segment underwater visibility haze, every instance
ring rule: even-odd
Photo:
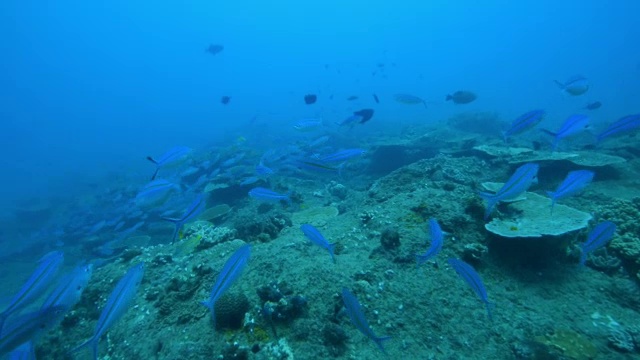
[[[107,2],[8,0],[0,3],[0,153],[0,359],[532,359],[632,359],[640,357],[640,55],[637,1],[356,1],[136,2],[116,0]]]

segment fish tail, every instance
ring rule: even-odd
[[[380,337],[373,337],[372,339],[376,344],[381,351],[386,354],[386,351],[383,346],[383,342],[387,340],[391,339],[391,336],[384,336]]]
[[[555,83],[562,89],[564,89],[565,88],[564,84],[558,81],[559,80],[554,80]]]
[[[453,99],[452,95],[448,94],[445,99],[445,101],[449,101]]]
[[[335,265],[336,261],[334,251],[335,245],[337,244],[333,243],[328,245],[328,249],[333,262]]]
[[[552,201],[551,204],[551,214],[553,213],[553,209],[556,201],[557,199],[556,193],[552,191],[547,191],[548,196],[550,197]]]
[[[493,319],[492,313],[492,309],[496,307],[495,303],[494,303],[487,301],[486,300],[485,304],[489,320],[492,321]]]
[[[546,129],[541,129],[539,130],[547,134],[555,137],[556,135],[557,137],[557,133],[554,132]]]
[[[84,342],[71,350],[70,350],[68,354],[72,354],[77,352],[83,348],[87,346],[90,346],[92,353],[93,359],[96,360],[98,359],[98,350],[99,338],[98,338],[94,336]]]
[[[484,192],[479,192],[479,194],[486,202],[487,200],[487,208],[485,212],[484,219],[485,220],[487,220],[498,202],[498,200],[496,199],[494,194],[492,194]]]
[[[151,181],[155,180],[155,178],[156,178],[159,171],[159,167],[157,167],[153,174],[151,178]]]
[[[158,162],[150,156],[147,156],[146,159],[150,161],[156,165],[158,165]]]
[[[505,144],[507,143],[508,139],[507,132],[505,131],[502,132],[502,137]]]
[[[172,237],[171,243],[174,243],[181,229],[184,224],[183,223],[184,220],[182,219],[173,218],[163,217],[163,220],[171,222],[175,224],[175,228]]]

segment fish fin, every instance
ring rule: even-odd
[[[150,156],[147,156],[146,159],[150,161],[156,165],[158,165],[158,162]]]
[[[153,174],[151,178],[151,181],[155,180],[159,171],[159,167],[157,167]]]
[[[553,136],[557,136],[557,133],[551,131],[546,129],[541,129],[539,130],[549,135]]]
[[[169,221],[174,223],[175,227],[174,231],[172,235],[171,243],[174,243],[178,235],[184,224],[183,223],[183,219],[170,218],[166,217],[162,217],[163,220]]]
[[[334,251],[334,250],[336,243],[332,243],[328,245],[328,250],[332,259],[332,260],[335,265],[336,261]]]
[[[98,349],[99,339],[94,336],[93,336],[81,344],[69,351],[68,354],[72,354],[77,352],[81,350],[83,348],[87,346],[90,346],[94,360],[98,360]]]
[[[381,337],[375,337],[371,339],[376,343],[376,344],[382,352],[386,354],[386,351],[383,346],[383,342],[387,340],[391,339],[391,336],[383,336]]]
[[[487,220],[492,212],[499,201],[495,198],[495,194],[492,194],[484,192],[480,192],[478,193],[486,202],[487,200],[487,208],[485,212],[484,219],[485,220]]]

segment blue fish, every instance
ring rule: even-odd
[[[481,192],[478,194],[488,202],[484,218],[486,220],[493,211],[495,207],[499,202],[515,198],[525,192],[537,179],[537,173],[540,165],[533,163],[526,163],[516,169],[514,173],[496,194]]]
[[[436,256],[441,250],[443,245],[444,234],[441,228],[436,219],[432,218],[429,221],[430,235],[431,243],[429,248],[425,254],[419,255],[421,254],[416,255],[417,259],[418,265],[420,265],[432,258]]]
[[[584,266],[588,255],[598,249],[605,246],[613,237],[616,230],[616,225],[609,221],[604,221],[596,226],[596,227],[589,232],[588,236],[586,241],[580,245],[582,251],[580,259],[580,265]]]
[[[0,337],[0,358],[19,348],[22,345],[28,342],[34,341],[46,331],[62,319],[66,311],[65,307],[50,307],[19,315],[7,322],[7,324]]]
[[[149,208],[161,205],[165,203],[173,192],[179,190],[179,186],[169,181],[162,179],[155,179],[145,185],[137,194],[135,198],[135,204],[140,207],[145,208]]]
[[[542,121],[546,113],[544,110],[536,109],[523,114],[514,120],[511,125],[509,129],[503,133],[503,138],[506,143],[508,137],[522,133],[533,128]]]
[[[322,128],[323,126],[323,120],[321,119],[303,119],[296,122],[293,127],[296,130],[302,132],[308,132],[318,130]]]
[[[79,266],[60,280],[59,284],[47,298],[41,307],[42,308],[57,306],[61,306],[65,307],[69,310],[78,303],[81,297],[82,293],[86,287],[92,275],[93,265],[91,264]]]
[[[338,162],[345,161],[354,157],[360,156],[367,152],[365,151],[367,150],[356,148],[352,149],[348,149],[339,151],[335,153],[323,156],[318,159],[320,161],[325,163]]]
[[[110,295],[102,311],[95,328],[93,336],[89,339],[72,350],[71,352],[75,352],[86,346],[90,346],[91,348],[94,360],[98,360],[98,346],[101,336],[107,332],[109,328],[125,314],[134,298],[138,288],[142,280],[144,273],[144,264],[140,263],[130,269],[118,283]]]
[[[239,184],[241,186],[245,186],[253,184],[261,180],[260,179],[260,178],[253,176],[249,177],[247,177],[242,180]]]
[[[319,246],[327,250],[331,257],[333,262],[335,263],[334,251],[335,243],[329,243],[319,231],[318,229],[313,226],[309,224],[302,224],[301,229],[304,234],[310,241]]]
[[[9,360],[36,360],[35,351],[32,341],[29,341],[19,346],[9,353]]]
[[[204,195],[200,194],[190,205],[180,218],[176,218],[164,217],[161,219],[175,223],[175,228],[174,232],[172,236],[172,242],[174,242],[178,234],[184,225],[191,220],[194,219],[204,211],[206,207],[206,203]]]
[[[249,196],[256,199],[264,201],[278,202],[283,200],[289,203],[292,203],[288,194],[281,194],[265,188],[261,187],[256,187],[249,191]]]
[[[8,317],[17,312],[32,304],[32,302],[45,292],[62,264],[64,259],[63,253],[58,251],[53,251],[43,256],[38,262],[38,266],[26,282],[12,299],[10,303],[4,311],[0,315],[0,333],[1,335],[4,324]]]
[[[297,167],[302,170],[307,170],[315,172],[326,173],[336,173],[340,174],[342,169],[342,165],[338,166],[316,159],[306,158],[301,159],[293,160],[293,164]]]
[[[366,336],[373,340],[381,351],[386,354],[386,352],[382,342],[392,338],[389,336],[377,337],[364,316],[361,306],[354,294],[353,294],[346,288],[342,288],[342,297],[346,311],[353,325]]]
[[[364,117],[364,116],[356,114],[354,114],[350,116],[339,122],[334,123],[340,126],[350,125],[351,126],[355,125],[355,124],[363,121]]]
[[[147,157],[147,159],[156,165],[156,169],[151,179],[151,181],[155,179],[161,167],[166,167],[177,164],[183,161],[192,151],[192,149],[187,147],[181,146],[177,146],[172,148],[168,151],[160,156],[155,158],[150,156]]]
[[[543,129],[541,130],[548,134],[554,136],[553,146],[553,150],[556,150],[560,140],[580,132],[589,129],[590,119],[587,115],[575,114],[567,118],[563,124],[560,129],[555,132]]]
[[[493,307],[493,303],[489,302],[486,290],[484,285],[481,279],[478,274],[473,267],[459,259],[450,258],[448,262],[460,277],[462,277],[473,290],[480,299],[485,304],[489,319],[492,319],[491,307]]]
[[[250,257],[251,247],[249,244],[245,244],[235,251],[232,255],[226,262],[218,276],[211,292],[209,300],[200,302],[210,310],[215,330],[215,303],[224,293],[240,276]]]
[[[597,135],[597,142],[600,142],[607,138],[623,133],[627,133],[635,130],[640,128],[640,114],[634,114],[623,117],[611,124],[603,131]]]
[[[581,75],[575,75],[568,78],[565,82],[561,82],[554,80],[557,85],[566,93],[573,96],[577,96],[581,95],[585,93],[589,90],[589,83],[588,79]]]
[[[263,176],[268,176],[274,173],[274,171],[270,168],[264,165],[262,161],[256,166],[255,172],[256,170],[256,174]]]
[[[570,171],[567,176],[555,191],[547,191],[547,194],[552,198],[551,211],[552,211],[555,204],[558,199],[573,195],[579,192],[587,186],[592,180],[595,175],[593,171],[585,170]]]

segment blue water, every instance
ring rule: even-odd
[[[442,125],[443,121],[462,112],[494,112],[507,123],[529,109],[546,109],[545,127],[555,129],[572,113],[588,112],[596,130],[622,116],[640,112],[639,1],[358,1],[243,1],[138,2],[115,0],[109,2],[6,0],[0,4],[0,216],[0,246],[7,255],[19,250],[12,244],[18,240],[52,249],[64,246],[55,235],[73,219],[54,217],[34,225],[14,221],[15,211],[26,203],[71,204],[103,193],[132,198],[155,171],[147,159],[178,145],[194,148],[195,165],[221,152],[223,161],[240,152],[235,146],[241,144],[252,167],[263,153],[274,147],[314,138],[291,130],[293,122],[306,118],[322,118],[340,138],[340,147],[368,147],[370,136],[395,136],[404,125]],[[587,77],[591,88],[582,96],[566,95],[554,84],[577,74]],[[350,130],[333,125],[362,108],[375,108],[375,118]],[[458,90],[472,90],[479,98],[467,106],[445,103],[445,96]],[[398,103],[392,97],[400,92],[424,98],[428,108]],[[69,225],[76,229],[89,229],[102,219],[93,201],[91,223]],[[187,188],[175,211],[180,213],[199,191]],[[589,101],[602,101],[603,108],[590,112],[584,109]],[[205,51],[211,43],[225,46],[216,56]],[[303,96],[317,93],[317,104],[305,105]],[[108,207],[107,221],[114,218],[117,207]],[[221,104],[221,96],[231,96],[229,104]],[[380,104],[373,102],[372,93],[380,98]],[[354,102],[345,100],[352,95],[359,96]]]

